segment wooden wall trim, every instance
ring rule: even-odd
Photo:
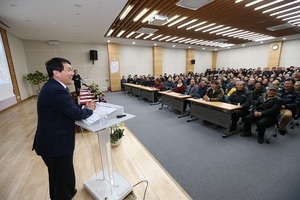
[[[269,53],[268,66],[269,69],[273,69],[271,68],[274,67],[278,68],[279,66],[282,50],[282,47],[283,43],[281,40],[280,42],[276,42],[270,43]],[[276,47],[278,48],[275,48]]]
[[[213,51],[212,54],[212,68],[210,69],[216,69],[217,59],[217,51]]]
[[[12,82],[13,87],[13,91],[15,95],[17,103],[21,102],[20,92],[19,89],[18,84],[14,67],[12,59],[12,54],[11,56],[10,48],[6,32],[7,31],[0,27],[0,29],[4,46],[5,51],[8,64],[9,69]]]
[[[120,67],[119,50],[119,44],[112,43],[108,43],[107,45],[108,53],[108,63],[109,71],[110,85],[111,91],[119,91],[121,90],[120,79]],[[113,68],[111,68],[112,63],[117,63],[118,67],[118,70],[115,72],[111,70]]]
[[[156,46],[155,45],[152,49],[153,58],[152,56],[153,62],[153,75],[157,76],[162,75],[163,75],[162,68],[162,47]]]

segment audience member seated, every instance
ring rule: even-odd
[[[243,118],[242,119],[247,115],[249,114],[249,107],[251,106],[252,100],[252,96],[251,92],[246,89],[246,83],[243,81],[238,81],[236,84],[236,88],[237,90],[230,95],[228,99],[228,103],[232,104],[237,105],[239,104],[242,108],[238,110],[235,111],[232,115],[232,123],[231,127],[230,132],[236,131],[237,125],[239,118]]]
[[[277,121],[277,117],[280,113],[280,109],[282,105],[282,101],[277,95],[277,88],[273,86],[269,86],[271,87],[268,87],[267,92],[260,96],[254,105],[251,114],[247,115],[244,120],[244,125],[242,137],[247,137],[252,136],[251,127],[251,123],[253,122],[257,122],[258,138],[258,143],[260,144],[264,143],[264,136],[266,128],[276,123]]]
[[[133,83],[133,79],[129,73],[127,80],[127,83]]]
[[[219,81],[215,80],[216,81],[212,81],[211,84],[210,88],[207,91],[204,97],[202,98],[206,101],[220,101],[224,102],[225,98],[224,95],[224,91],[220,85],[219,86]]]
[[[155,88],[160,90],[158,91],[164,91],[165,89],[164,88],[164,84],[162,83],[160,78],[156,78],[155,80],[155,84],[152,86]],[[159,95],[156,91],[156,93],[154,93],[154,102],[158,102],[159,100],[158,101]]]
[[[296,91],[300,92],[300,81],[296,81],[295,85],[294,86]]]
[[[255,79],[254,78],[250,78],[247,83],[247,87],[249,91],[253,91],[255,88]]]
[[[284,83],[284,87],[281,93],[278,94],[278,95],[283,101],[282,108],[281,112],[283,113],[282,118],[279,129],[279,133],[282,135],[286,134],[287,133],[286,128],[287,124],[290,122],[297,112],[297,109],[300,105],[300,93],[296,91],[294,87],[295,83],[295,80],[291,78],[287,78]]]
[[[164,84],[165,90],[172,90],[173,85],[174,83],[173,84],[173,80],[172,76],[169,76],[165,83]]]
[[[201,80],[201,81],[198,88],[197,95],[196,93],[195,98],[203,98],[205,95],[207,91],[208,87],[207,81],[205,80]]]
[[[255,103],[262,94],[265,93],[265,88],[264,90],[263,86],[261,82],[257,82],[255,85],[255,88],[252,93],[252,102]]]
[[[173,88],[173,92],[184,94],[185,92],[185,85],[183,83],[181,78],[178,78],[176,86]]]
[[[121,81],[120,79],[121,87],[121,91],[125,91],[124,85],[122,84],[126,83],[125,75],[124,77],[123,75]]]
[[[195,79],[193,78],[191,78],[190,82],[190,86],[189,84],[185,92],[186,95],[190,95],[191,97],[195,97],[195,95],[196,95],[198,91],[198,87],[195,83]],[[187,105],[189,102],[190,101],[186,100],[184,102],[184,112],[186,109]]]

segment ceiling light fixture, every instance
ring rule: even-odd
[[[140,12],[134,19],[133,21],[135,22],[139,20],[149,9],[146,8]]]
[[[151,39],[152,40],[154,40],[164,35],[161,35],[163,34],[159,35]]]
[[[231,29],[217,33],[216,35],[218,35],[230,32],[237,30],[237,28],[232,28],[234,29]]]
[[[128,38],[134,34],[136,32],[133,31],[127,35],[126,38]]]
[[[159,41],[165,40],[166,39],[170,37],[171,36],[166,36],[164,37],[159,39]]]
[[[117,36],[118,37],[119,37],[126,31],[124,30],[123,30],[119,32]]]
[[[175,39],[179,37],[176,36],[171,38],[170,38],[166,40],[167,42]]]
[[[204,30],[201,32],[206,32],[220,28],[224,26],[225,25],[218,25],[220,26],[213,27],[209,29]]]
[[[146,17],[142,20],[142,23],[145,23],[146,22],[155,16],[159,11],[155,10]]]
[[[274,37],[270,36],[272,37],[266,37],[259,39],[255,40],[255,42],[269,40],[276,38]]]
[[[199,19],[194,19],[181,25],[177,27],[179,29],[192,23],[198,20]]]
[[[154,35],[155,34],[150,34],[142,39],[144,39],[144,40]]]
[[[300,0],[297,0],[286,4],[284,4],[280,6],[275,7],[267,10],[263,11],[263,13],[267,13],[272,11],[275,10],[282,8],[287,6],[292,5],[296,3],[300,2]]]
[[[175,42],[185,39],[185,37],[184,37],[177,39],[171,42]]]
[[[219,29],[209,32],[209,34],[211,34],[225,30],[229,29],[230,28],[232,27],[225,27],[220,29]]]
[[[295,6],[297,7],[288,8],[290,9],[283,10],[270,14],[270,16],[276,15],[286,12],[296,9],[300,8],[300,6]]]
[[[108,36],[109,36],[113,33],[114,29],[110,29],[110,30],[107,35]]]
[[[291,20],[289,19],[299,18],[300,16],[300,15],[298,15],[296,16],[290,17],[282,19],[284,21]]]
[[[167,20],[167,22],[162,25],[164,25],[171,22],[179,17],[180,17],[180,15],[176,15]]]
[[[202,21],[204,22],[201,22],[192,26],[189,27],[185,30],[189,30],[193,28],[197,27],[206,23],[208,22],[206,21]]]
[[[194,30],[197,31],[198,31],[212,26],[216,24],[214,23],[212,23],[210,24],[197,29]]]
[[[255,8],[254,10],[258,10],[272,5],[283,1],[284,0],[277,0],[272,2],[271,2],[263,5]]]
[[[120,20],[123,20],[127,15],[133,7],[134,6],[129,5],[126,9],[122,14],[120,17]]]
[[[275,17],[277,18],[281,18],[291,15],[293,15],[300,12],[300,9],[299,11],[293,12],[286,14]]]
[[[232,34],[244,31],[245,30],[236,30],[238,31],[229,32],[221,35],[223,36],[232,35]]]
[[[245,0],[236,0],[235,3],[239,3]]]
[[[168,27],[170,27],[186,19],[188,17],[183,17],[169,24]]]
[[[145,34],[143,33],[141,33],[135,37],[137,39]]]
[[[248,7],[263,1],[264,0],[256,0],[254,1],[253,1],[245,5],[245,7]]]

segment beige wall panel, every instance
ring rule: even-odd
[[[162,47],[153,47],[153,75],[157,75],[155,76],[161,75],[163,74],[162,69]]]
[[[213,52],[212,53],[212,69],[216,69],[217,59],[217,52],[215,51]]]
[[[280,60],[282,49],[282,42],[275,42],[270,44],[269,53],[268,67],[270,70],[273,66],[274,67],[278,68],[279,66]],[[276,50],[274,47],[276,46],[278,46]]]
[[[194,72],[194,64],[191,63],[191,60],[195,59],[195,50],[191,49],[187,49],[186,52],[186,73],[191,72],[189,71]]]
[[[49,45],[47,41],[37,41],[27,40],[23,40],[24,49],[27,50],[32,49],[36,49],[41,50],[41,49],[45,51],[48,50],[52,51],[55,50],[55,46],[53,46]]]
[[[117,44],[108,44],[108,58],[109,64],[108,62],[109,69],[110,83],[111,91],[119,91],[121,90],[120,81],[120,69],[119,52],[119,45]],[[112,61],[118,61],[118,68],[119,66],[118,72],[114,73],[113,74],[110,70],[111,65],[110,67]]]
[[[41,66],[45,67],[45,62],[50,59],[58,55],[53,51],[35,50],[25,50],[26,59],[28,67],[28,68],[35,67],[41,67]],[[30,68],[29,71],[31,71]]]

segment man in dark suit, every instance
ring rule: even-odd
[[[66,85],[71,85],[73,74],[71,64],[68,60],[61,58],[54,58],[46,62],[46,68],[48,73],[49,79],[44,85],[41,90],[38,97],[37,105],[38,123],[33,145],[33,150],[35,150],[37,154],[41,156],[47,167],[49,176],[50,198],[53,200],[71,200],[77,191],[75,188],[75,176],[73,164],[73,153],[75,146],[75,120],[79,120],[84,119],[92,115],[95,108],[95,102],[90,102],[86,104],[85,108],[81,109],[76,105],[71,96]]]
[[[77,96],[79,96],[81,87],[81,80],[82,80],[79,74],[78,73],[78,72],[75,68],[74,73],[74,74],[72,78],[72,79],[74,82],[75,89]]]

